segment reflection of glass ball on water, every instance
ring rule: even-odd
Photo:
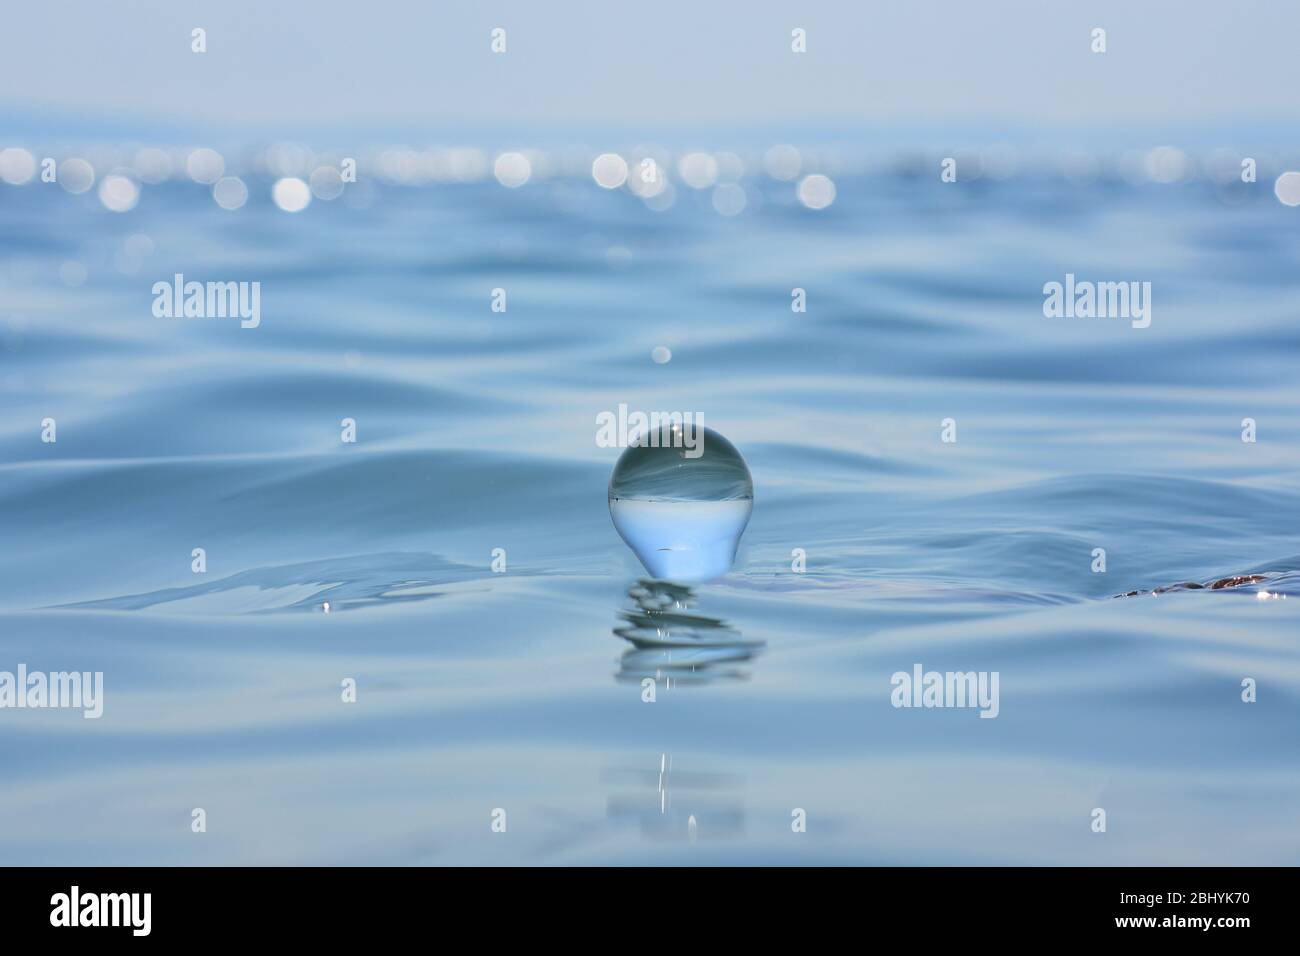
[[[620,456],[609,481],[609,505],[615,528],[654,578],[694,582],[717,578],[730,570],[740,540],[753,508],[752,476],[738,450],[718,432],[698,425],[669,425],[641,436]]]

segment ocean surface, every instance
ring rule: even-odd
[[[71,709],[0,709],[0,862],[7,864],[1300,864],[1300,215],[1259,184],[1138,183],[1107,174],[1082,182],[1046,172],[944,185],[929,171],[836,172],[833,205],[805,209],[791,183],[753,175],[725,195],[678,184],[670,209],[577,177],[506,188],[494,181],[409,187],[365,181],[292,215],[271,202],[271,181],[250,177],[248,205],[228,212],[192,181],[145,185],[127,213],[36,180],[0,191],[0,670],[103,672],[103,717]],[[739,448],[754,478],[754,510],[730,575],[688,588],[653,583],[611,525],[606,486],[620,450],[597,443],[597,417],[629,410],[695,413]],[[916,667],[999,674],[999,710],[893,707],[891,674]],[[154,282],[260,281],[260,325],[244,329],[236,318],[156,318]],[[1082,280],[1151,282],[1151,320],[1044,317],[1044,283]]]

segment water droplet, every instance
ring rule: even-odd
[[[753,506],[752,475],[736,447],[716,431],[693,423],[665,426],[641,436],[619,457],[609,483],[609,504],[614,527],[654,578],[687,582],[707,581],[729,572]]]

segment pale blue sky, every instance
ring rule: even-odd
[[[175,127],[243,132],[417,128],[435,139],[458,130],[762,128],[812,126],[902,128],[910,125],[997,122],[1030,127],[1131,126],[1149,123],[1172,127],[1254,122],[1286,129],[1300,120],[1300,4],[1293,0],[858,0],[646,0],[542,2],[535,0],[185,0],[51,0],[6,4],[0,34],[0,115],[11,127],[79,118],[104,127]],[[489,31],[498,25],[508,30],[509,51],[499,56],[489,51]],[[1095,25],[1108,29],[1108,53],[1092,54],[1089,33]],[[209,52],[190,53],[190,28],[207,28]],[[790,53],[790,30],[808,30],[808,53]]]

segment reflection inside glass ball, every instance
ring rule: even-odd
[[[752,476],[738,450],[718,432],[695,424],[670,424],[642,435],[619,457],[609,483],[609,505],[614,526],[653,578],[700,583],[726,574],[731,568],[741,536],[753,510]]]

